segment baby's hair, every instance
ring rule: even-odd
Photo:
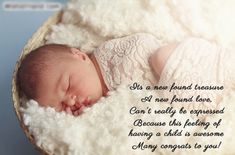
[[[20,90],[25,94],[28,99],[35,99],[37,94],[36,90],[39,84],[40,84],[40,80],[44,80],[42,76],[47,72],[48,67],[52,65],[56,65],[57,62],[58,64],[58,59],[65,56],[64,53],[65,53],[69,52],[70,48],[66,45],[58,44],[47,44],[49,45],[44,45],[32,51],[28,54],[25,57],[22,61],[22,62],[18,70],[18,82]]]

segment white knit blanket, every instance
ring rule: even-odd
[[[91,107],[86,109],[83,114],[78,117],[74,117],[64,113],[57,113],[52,109],[39,107],[35,101],[30,100],[22,110],[25,124],[29,127],[29,131],[33,134],[36,140],[36,144],[42,147],[46,150],[55,154],[107,155],[132,154],[136,155],[141,154],[160,154],[167,155],[172,153],[181,155],[186,154],[235,154],[233,132],[235,128],[235,118],[234,114],[235,106],[235,92],[231,93],[224,97],[220,104],[222,108],[225,107],[224,114],[220,115],[213,115],[205,120],[211,124],[206,130],[202,127],[167,126],[145,126],[140,127],[132,125],[135,120],[140,118],[146,121],[157,122],[168,122],[175,118],[181,122],[190,121],[196,121],[187,114],[181,114],[177,113],[172,117],[168,114],[139,114],[131,115],[129,112],[133,106],[146,110],[148,107],[152,109],[166,109],[169,105],[152,101],[149,103],[143,103],[139,100],[145,96],[149,96],[154,92],[148,91],[132,91],[125,86],[121,86],[117,91],[110,92],[108,98],[103,98]],[[163,45],[171,41],[179,41],[188,36],[196,36],[205,38],[226,47],[234,48],[235,36],[233,29],[235,26],[235,1],[210,0],[206,1],[200,0],[168,0],[117,0],[88,0],[84,1],[80,0],[71,0],[66,8],[62,19],[62,23],[52,26],[52,33],[47,36],[48,43],[62,43],[81,48],[83,51],[90,52],[106,40],[119,37],[124,36],[138,32],[145,32],[153,34]],[[147,136],[128,136],[132,128],[135,131],[153,133],[159,132],[162,133],[170,129],[193,133],[196,132],[215,132],[219,131],[224,133],[223,137],[164,136],[151,136],[148,141]],[[191,145],[191,149],[183,148],[161,148],[161,144],[184,145],[187,143]],[[143,150],[139,149],[132,149],[141,142],[145,144],[152,144]],[[208,144],[219,145],[220,141],[222,142],[219,148],[209,148],[203,153],[204,147]],[[212,123],[217,121],[222,118],[221,124],[217,129],[213,127]],[[195,149],[194,147],[195,143],[201,143],[201,149]],[[154,145],[158,146],[154,150]]]

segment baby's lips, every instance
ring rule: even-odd
[[[71,111],[74,116],[76,116],[80,115],[85,107],[91,105],[91,101],[89,97],[85,97],[87,98],[80,100],[80,102],[77,102],[74,106],[70,107],[70,111],[68,113],[72,114],[71,113]]]
[[[75,106],[76,108],[73,110],[81,108],[82,105],[80,103],[76,103]]]
[[[86,98],[83,103],[83,105],[88,106],[91,104],[91,101],[89,97],[86,97]]]
[[[81,106],[80,108],[73,112],[74,116],[77,116],[81,114],[85,106]]]
[[[79,100],[77,104],[76,103],[77,108],[80,108],[82,106],[86,106],[90,105],[90,98],[88,97],[80,99]]]
[[[77,109],[78,108],[76,103],[75,105],[71,106],[71,110],[73,111]]]

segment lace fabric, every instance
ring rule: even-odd
[[[235,75],[235,69],[234,65],[235,59],[235,53],[231,51],[222,48],[214,44],[202,39],[196,38],[188,38],[178,45],[169,58],[163,69],[158,85],[166,85],[170,88],[174,82],[177,86],[188,86],[192,84],[192,90],[172,90],[171,92],[167,91],[161,92],[161,95],[165,97],[171,98],[175,95],[179,98],[189,98],[193,96],[193,102],[176,103],[172,103],[172,106],[177,107],[185,107],[189,110],[196,109],[218,109],[220,100],[221,100],[223,93],[224,93],[231,88],[234,87]],[[199,86],[224,86],[224,90],[195,90],[196,83]],[[199,94],[201,98],[210,98],[211,102],[199,102],[199,99],[196,103],[196,98]]]
[[[152,73],[152,71],[149,65],[148,60],[149,56],[155,51],[159,48],[159,44],[155,38],[155,37],[149,34],[142,33],[138,33],[133,35],[117,39],[110,40],[105,42],[94,51],[94,55],[99,65],[105,82],[109,90],[113,90],[123,83],[130,84],[134,82],[139,82],[144,85],[151,85],[156,84],[156,80]]]
[[[218,109],[219,104],[224,92],[235,86],[235,68],[234,64],[235,60],[235,53],[231,50],[227,50],[205,40],[197,38],[189,38],[180,43],[172,53],[166,62],[158,82],[155,78],[148,62],[149,56],[159,48],[159,44],[155,37],[151,35],[142,33],[108,41],[104,43],[93,52],[101,69],[102,75],[109,90],[113,90],[123,83],[131,84],[135,81],[145,85],[155,85],[171,87],[173,83],[178,86],[188,86],[192,83],[192,90],[186,90],[159,91],[159,95],[164,98],[172,99],[175,94],[179,98],[189,98],[193,96],[193,102],[176,103],[172,103],[172,106],[181,108],[183,106],[189,110],[196,109]],[[199,86],[224,86],[224,90],[194,90],[196,84]],[[199,94],[201,98],[209,98],[211,102],[200,101],[196,99]]]

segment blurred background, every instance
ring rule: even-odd
[[[11,85],[12,75],[14,68],[16,62],[24,46],[28,40],[32,35],[45,20],[57,10],[66,3],[67,0],[46,0],[42,1],[38,0],[0,0],[1,7],[0,12],[0,69],[3,73],[0,73],[0,97],[1,101],[0,110],[0,155],[34,155],[39,153],[29,141],[26,137],[23,131],[20,126],[14,111],[12,102],[11,93]],[[53,3],[55,7],[50,7]],[[39,7],[29,7],[32,6],[41,6]],[[26,4],[28,5],[21,5]]]

